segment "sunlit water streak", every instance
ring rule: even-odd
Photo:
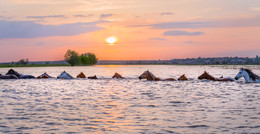
[[[87,76],[96,75],[100,78],[108,78],[99,80],[78,79],[70,80],[44,79],[24,80],[0,80],[0,133],[244,133],[242,132],[251,133],[260,132],[260,84],[245,84],[244,79],[234,82],[215,82],[196,79],[205,69],[214,76],[234,77],[238,73],[240,66],[160,66],[104,66],[82,67],[55,67],[33,68],[14,68],[19,72],[36,76],[46,72],[52,76],[56,76],[64,70],[74,76],[83,71]],[[183,82],[179,81],[170,82],[164,81],[151,82],[137,79],[139,75],[148,69],[157,76],[164,78],[170,77],[177,78],[184,73],[193,80]],[[120,80],[109,79],[116,71],[129,79]],[[260,75],[260,66],[245,66],[252,69],[256,74]],[[0,73],[3,74],[7,72],[9,68],[1,68]]]

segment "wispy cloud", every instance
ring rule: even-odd
[[[169,30],[171,31],[167,31],[162,34],[165,36],[196,36],[204,34],[204,32],[197,31],[193,32],[184,31],[174,30]]]
[[[206,21],[189,21],[171,22],[159,23],[147,25],[131,25],[127,27],[150,27],[154,29],[191,29],[210,28],[221,28],[226,27],[224,28],[230,27],[234,28],[235,27],[260,27],[260,15],[256,16],[254,16],[248,17],[250,16],[244,17],[219,19]]]
[[[78,15],[74,15],[74,17],[82,18],[94,16],[94,14],[86,14],[88,15],[76,14]]]
[[[168,22],[164,23],[160,23],[149,25],[132,25],[128,27],[146,27],[148,26],[153,28],[154,29],[182,29],[184,28],[195,29],[209,27],[213,26],[214,23],[212,22]]]
[[[170,12],[163,12],[159,15],[163,15],[161,16],[166,15],[174,15],[174,13]]]
[[[66,18],[66,16],[64,15],[48,15],[46,16],[28,16],[25,18],[32,19],[40,19],[53,18]]]
[[[169,22],[167,23],[161,23],[152,25],[152,28],[157,29],[178,29],[185,28],[194,29],[208,27],[212,26],[212,22]]]
[[[158,38],[150,38],[150,40],[167,40],[164,38],[160,38],[156,37]]]
[[[71,36],[94,31],[102,30],[103,28],[96,26],[99,23],[103,23],[103,21],[84,23],[75,23],[59,25],[44,25],[29,21],[2,21],[4,20],[0,21],[0,28],[1,30],[0,35],[0,39],[11,38],[36,38],[40,37],[59,36]]]
[[[189,41],[187,41],[183,43],[187,44],[198,44],[200,42]]]
[[[101,19],[109,17],[113,15],[114,14],[101,14],[100,17]]]

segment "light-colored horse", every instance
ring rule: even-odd
[[[204,79],[216,81],[234,81],[234,79],[230,77],[220,78],[216,78],[212,76],[208,73],[205,71],[204,72],[204,73],[197,78],[201,80],[202,79]]]
[[[69,74],[66,72],[64,71],[56,78],[61,79],[73,79],[73,77]]]
[[[245,69],[241,68],[239,72],[236,76],[235,79],[237,80],[242,77],[244,77],[244,79],[245,79],[247,83],[260,83],[260,77],[252,72],[251,70],[247,69]]]
[[[120,74],[116,72],[112,77],[113,78],[120,79],[124,79],[124,77]]]
[[[144,72],[144,73],[137,78],[142,79],[146,79],[150,81],[177,81],[173,78],[161,79],[157,77],[156,77],[148,70]]]

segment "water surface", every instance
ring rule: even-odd
[[[98,80],[78,79],[68,80],[46,79],[20,80],[0,80],[0,133],[244,133],[260,133],[260,84],[245,84],[244,79],[234,82],[215,82],[202,80],[202,81],[196,79],[205,70],[214,76],[235,77],[241,66],[181,66],[159,65],[152,66],[148,65],[142,66],[102,66],[80,67],[45,67],[13,68],[21,73],[37,76],[45,72],[55,77],[65,70],[75,77],[78,73],[83,72],[88,76],[95,75],[102,79]],[[149,70],[159,77],[164,78],[172,77],[177,78],[184,73],[192,80],[188,81],[162,81],[152,82],[138,79],[136,78],[146,70]],[[115,72],[120,73],[128,79],[120,80],[110,79]],[[242,66],[253,69],[256,74],[260,75],[260,66]],[[10,68],[1,68],[0,73],[4,75]]]

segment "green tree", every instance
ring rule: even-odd
[[[75,51],[73,50],[68,49],[70,50],[67,50],[66,54],[64,55],[65,61],[69,63],[71,66],[78,65],[80,64],[79,54]]]
[[[81,54],[80,58],[79,58],[82,65],[92,65],[96,64],[98,59],[96,58],[95,54],[91,53],[84,53],[86,54]]]
[[[90,62],[91,65],[95,65],[97,63],[98,59],[97,59],[95,54],[91,53],[88,53],[88,55]]]
[[[90,63],[90,61],[87,55],[83,54],[80,56],[80,61],[82,65],[89,65]]]

